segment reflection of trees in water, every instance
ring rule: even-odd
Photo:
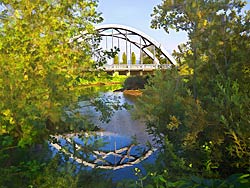
[[[122,92],[112,93],[114,92],[107,92],[100,96],[99,98],[99,109],[107,110],[111,108],[111,111],[96,111],[94,106],[90,105],[88,101],[83,101],[79,103],[80,109],[79,107],[79,112],[83,115],[88,115],[91,121],[95,125],[102,130],[119,134],[127,137],[136,136],[138,141],[142,144],[149,140],[153,139],[147,134],[146,129],[145,123],[141,120],[136,120],[131,117],[131,113],[127,109],[131,109],[134,103],[135,96],[131,96],[129,99],[128,96],[124,96]],[[105,122],[99,120],[102,120],[102,116],[104,117],[108,117],[109,114],[110,120]],[[102,105],[102,108],[100,108],[100,105]],[[132,114],[133,116],[133,111]]]
[[[88,116],[90,121],[94,124],[106,132],[98,132],[88,135],[87,133],[79,134],[71,134],[56,136],[52,138],[54,141],[51,145],[53,150],[57,153],[61,153],[63,158],[69,158],[74,161],[83,166],[94,168],[117,170],[137,164],[151,156],[154,150],[151,146],[147,146],[147,141],[151,140],[146,132],[145,123],[132,119],[130,113],[125,109],[120,107],[128,103],[133,105],[133,102],[124,97],[122,93],[105,92],[100,96],[92,100],[86,100],[79,103],[79,109],[76,110],[83,116]],[[100,121],[100,117],[104,113],[96,111],[95,107],[99,105],[99,109],[107,110],[111,107],[111,114],[110,121],[106,122]],[[104,138],[108,138],[108,142],[106,142]],[[108,146],[109,150],[106,150]]]
[[[113,150],[107,151],[99,149],[94,147],[95,143],[88,143],[88,141],[82,141],[85,145],[77,143],[72,137],[67,137],[67,136],[63,139],[65,144],[60,144],[59,140],[63,138],[59,136],[54,137],[54,143],[50,143],[55,149],[59,151],[64,155],[72,159],[78,163],[88,167],[95,168],[103,169],[116,170],[135,165],[146,159],[151,156],[155,149],[150,146],[141,146],[131,143],[127,146],[122,147],[118,149],[114,148]],[[109,142],[104,144],[110,144]],[[85,139],[84,137],[81,138]]]

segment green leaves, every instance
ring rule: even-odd
[[[127,64],[128,63],[127,60],[127,54],[124,52],[123,51],[122,58],[122,64]]]
[[[78,35],[82,32],[94,33],[93,23],[97,23],[102,20],[99,13],[96,11],[97,1],[93,0],[80,1],[76,0],[72,1],[52,1],[48,0],[20,1],[6,0],[2,2],[5,10],[0,12],[0,122],[0,166],[1,170],[0,183],[2,186],[13,187],[28,187],[35,177],[28,177],[30,171],[35,176],[41,165],[29,159],[36,154],[32,149],[39,144],[46,143],[49,135],[59,131],[71,128],[71,130],[78,129],[82,122],[80,117],[75,114],[74,121],[70,118],[63,121],[66,108],[71,110],[76,109],[79,96],[83,95],[82,89],[78,87],[77,77],[88,80],[88,75],[95,76],[95,73],[88,73],[86,76],[83,70],[93,68],[95,63],[92,59],[92,48],[90,43],[86,40],[69,42],[71,38]],[[58,177],[58,188],[63,185],[64,178]],[[93,125],[86,123],[84,129],[93,129]],[[54,179],[47,184],[53,186],[55,185]],[[69,181],[73,181],[72,177],[68,177]],[[8,170],[11,165],[13,170]],[[23,163],[19,162],[24,159]]]
[[[179,157],[184,157],[187,164],[191,164],[192,170],[204,176],[227,176],[233,173],[249,171],[250,142],[249,141],[249,110],[249,73],[248,69],[249,65],[249,28],[250,19],[248,10],[243,13],[243,8],[246,4],[242,1],[214,1],[210,0],[206,1],[179,1],[165,0],[154,9],[152,24],[152,28],[163,28],[167,33],[171,28],[177,31],[182,30],[188,34],[189,41],[185,44],[179,45],[179,51],[175,51],[175,56],[178,60],[179,65],[178,69],[181,76],[181,86],[177,85],[175,90],[173,84],[176,80],[172,75],[167,78],[157,76],[152,81],[150,87],[146,87],[140,108],[143,112],[149,127],[153,134],[166,136],[174,147],[171,151]],[[166,160],[166,167],[173,169],[169,163],[167,157],[162,156],[161,160]],[[166,148],[165,155],[167,156],[170,151]],[[210,140],[213,144],[207,148]],[[165,131],[163,127],[169,128]],[[173,117],[177,118],[174,122]]]
[[[145,187],[151,188],[152,187],[165,188],[163,187],[174,188],[215,188],[213,187],[220,188],[229,188],[227,187],[234,188],[247,188],[250,184],[250,175],[248,174],[234,174],[230,176],[223,180],[221,179],[209,179],[203,178],[196,176],[191,176],[191,177],[187,179],[183,179],[176,181],[172,181],[168,179],[169,178],[162,176],[166,174],[159,175],[161,174],[151,173],[150,172],[151,176],[148,175],[142,178],[145,182],[151,180],[151,184],[147,183]],[[144,186],[139,186],[142,187]]]
[[[1,169],[8,169],[10,165],[14,166],[18,164],[18,160],[24,156],[23,154],[17,155],[19,151],[25,151],[25,148],[30,148],[35,145],[46,142],[49,135],[63,126],[67,127],[66,122],[62,121],[65,107],[75,107],[81,94],[80,90],[77,86],[75,79],[81,74],[83,69],[89,68],[93,66],[92,53],[88,43],[84,41],[80,43],[69,43],[70,38],[79,34],[80,31],[93,31],[93,22],[97,23],[100,20],[99,15],[95,10],[96,6],[96,1],[86,1],[82,2],[74,1],[7,1],[4,2],[7,9],[0,15],[4,15],[4,19],[0,18],[0,110],[0,155],[9,157],[1,157]],[[93,128],[92,125],[86,126],[85,129]],[[37,166],[33,163],[28,165],[35,167]],[[10,174],[16,171],[10,171],[8,175],[14,177]],[[25,179],[22,186],[29,181]],[[75,125],[72,121],[67,123]],[[21,166],[21,170],[27,167]],[[33,172],[37,169],[29,169]],[[0,185],[5,185],[1,181]]]
[[[8,5],[6,19],[1,20],[0,35],[0,44],[1,48],[0,63],[1,90],[0,99],[2,103],[0,110],[2,116],[0,125],[2,134],[15,134],[7,130],[8,124],[12,127],[12,132],[18,132],[18,136],[14,136],[19,142],[19,146],[30,145],[37,139],[32,139],[40,134],[44,134],[45,130],[40,130],[42,126],[35,126],[36,122],[43,124],[43,129],[47,129],[45,123],[47,119],[54,123],[59,122],[63,107],[68,105],[76,100],[78,95],[78,90],[74,88],[73,81],[81,71],[82,67],[81,63],[85,62],[85,67],[91,66],[91,53],[86,53],[82,52],[82,47],[90,45],[83,42],[79,45],[69,43],[69,37],[75,36],[81,30],[93,30],[92,21],[98,21],[98,13],[95,13],[96,1],[85,1],[84,3],[76,1],[67,2],[37,1],[25,1],[14,3],[12,0],[3,2]]]
[[[134,52],[132,52],[131,58],[131,62],[132,64],[136,64],[136,56]]]

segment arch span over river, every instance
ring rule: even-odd
[[[160,52],[160,55],[162,55],[167,59],[170,64],[176,66],[177,64],[176,60],[171,56],[163,46],[163,45],[146,34],[132,27],[116,24],[103,24],[105,25],[101,25],[95,26],[95,29],[100,37],[111,37],[112,39],[111,41],[112,49],[114,48],[114,43],[113,39],[116,38],[119,40],[120,39],[126,41],[126,56],[128,53],[128,42],[130,45],[132,44],[138,48],[139,50],[140,48],[140,54],[144,53],[153,60],[154,64],[154,65],[158,65],[160,64],[159,60],[156,56],[156,51]],[[69,41],[77,40],[78,42],[82,41],[87,32],[82,32],[81,34],[76,36]],[[153,52],[149,50],[149,47],[153,48]],[[155,67],[158,68],[158,66],[156,66],[152,67],[155,69]],[[142,59],[140,56],[140,61],[142,61]],[[143,61],[139,63],[143,64]],[[119,46],[119,41],[118,43],[118,48]],[[131,54],[131,49],[130,52]],[[162,66],[165,67],[167,66]]]
[[[152,46],[160,51],[165,58],[167,58],[172,65],[176,65],[177,64],[175,60],[160,43],[155,40],[151,37],[144,33],[134,28],[128,26],[116,24],[103,24],[105,25],[100,25],[95,27],[95,30],[98,31],[99,35],[102,36],[107,36],[125,40],[125,41],[131,43],[137,47],[145,53],[152,59],[154,60],[155,64],[159,64],[159,60],[155,57],[155,49],[153,53],[148,50],[147,48],[151,46]],[[140,37],[139,41],[136,40],[128,36],[138,36]],[[111,32],[105,32],[109,30],[111,30]]]

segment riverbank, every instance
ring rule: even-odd
[[[135,96],[135,97],[140,96],[142,95],[142,91],[140,90],[124,90],[123,93],[124,95]]]
[[[121,81],[112,81],[110,82],[98,82],[83,84],[81,84],[81,86],[86,87],[101,86],[107,86],[116,85],[120,85],[124,83]]]
[[[91,80],[87,80],[85,79],[79,78],[79,85],[82,86],[101,86],[105,85],[109,86],[107,85],[123,84],[128,77],[129,76],[122,75],[118,75],[112,76],[105,74],[101,75],[100,76],[95,78]]]
[[[147,77],[135,76],[133,77],[114,77],[113,79],[103,80],[97,80],[93,82],[83,83],[82,82],[81,87],[94,87],[105,86],[110,87],[108,86],[113,86],[117,85],[117,87],[115,87],[109,88],[114,92],[123,92],[124,95],[137,97],[142,95],[142,91],[139,89],[143,89],[147,81]]]

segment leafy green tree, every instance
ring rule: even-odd
[[[243,12],[242,8],[247,4],[242,1],[176,1],[166,0],[154,9],[152,25],[155,28],[163,27],[168,32],[170,28],[187,32],[189,39],[187,43],[179,47],[179,52],[174,52],[179,63],[182,76],[167,72],[161,75],[156,75],[151,81],[138,103],[138,114],[146,120],[149,131],[156,135],[165,151],[161,156],[160,161],[161,165],[165,163],[167,170],[172,171],[168,176],[175,175],[183,176],[187,172],[209,177],[224,177],[237,172],[247,173],[249,165],[250,147],[249,136],[250,128],[248,120],[249,114],[249,94],[246,83],[250,81],[248,65],[249,38],[250,20],[250,11]]]
[[[116,54],[113,61],[113,64],[119,64],[119,56]]]
[[[227,75],[231,67],[238,63],[238,58],[243,56],[237,53],[229,53],[236,49],[245,55],[245,53],[249,47],[248,47],[245,42],[250,37],[246,34],[249,29],[249,11],[247,12],[245,17],[241,12],[242,8],[247,4],[243,1],[190,1],[175,1],[165,0],[162,5],[157,6],[154,10],[152,23],[152,27],[156,28],[163,27],[167,33],[171,27],[177,31],[183,30],[187,32],[189,38],[187,55],[189,59],[188,64],[194,70],[192,80],[194,97],[197,98],[198,92],[197,70],[205,64],[211,66],[211,71],[213,67],[213,72]],[[238,46],[240,40],[245,44],[239,44]],[[210,75],[212,71],[206,74]],[[243,69],[242,64],[241,67]]]
[[[145,55],[141,58],[143,58],[143,64],[153,64],[153,61],[149,56]]]
[[[132,52],[131,57],[131,62],[132,64],[136,64],[136,56],[134,52]]]
[[[122,57],[122,64],[127,64],[127,56],[125,52],[123,52]]]
[[[169,60],[168,62],[167,58],[163,58],[165,57],[159,59],[161,65],[162,64],[169,64]]]
[[[164,73],[158,72],[151,78],[143,91],[142,97],[136,101],[136,106],[135,111],[136,116],[145,120],[149,133],[153,135],[158,143],[161,145],[165,152],[159,154],[159,161],[161,168],[162,165],[171,170],[169,177],[181,177],[184,172],[190,172],[195,169],[190,169],[187,165],[191,164],[195,167],[203,166],[196,157],[198,156],[206,160],[204,153],[197,153],[196,143],[200,133],[204,128],[206,122],[205,115],[205,111],[201,108],[200,104],[196,104],[186,87],[184,82],[175,69],[166,72]],[[189,155],[196,150],[197,155],[195,156]],[[178,153],[180,150],[184,151],[179,156]]]
[[[93,0],[79,1],[15,1],[5,0],[2,1],[4,9],[1,13],[0,20],[0,96],[1,103],[0,108],[0,160],[1,176],[7,173],[11,179],[11,170],[16,167],[17,171],[13,170],[13,177],[20,175],[18,179],[23,179],[19,170],[25,163],[30,164],[26,156],[23,152],[33,148],[37,148],[37,145],[45,143],[50,135],[62,129],[70,128],[72,118],[65,113],[76,107],[79,96],[84,94],[77,85],[80,77],[85,78],[93,73],[85,73],[83,70],[92,69],[98,65],[92,60],[92,52],[90,43],[86,41],[78,42],[77,40],[69,41],[81,32],[94,33],[93,23],[98,23],[102,20],[99,13],[96,12],[97,1]],[[75,114],[75,118],[80,114]],[[5,185],[2,181],[0,184]]]
[[[93,62],[91,59],[90,46],[87,42],[83,42],[79,45],[76,41],[69,43],[69,40],[81,31],[86,30],[91,33],[93,29],[92,23],[100,20],[95,10],[96,5],[96,1],[77,2],[65,3],[61,2],[51,3],[42,1],[13,3],[12,1],[3,1],[6,5],[6,10],[7,18],[1,20],[1,62],[1,92],[0,97],[2,102],[0,111],[1,115],[1,136],[9,135],[14,136],[10,146],[18,146],[22,147],[41,141],[41,136],[47,135],[50,123],[54,124],[60,121],[63,113],[63,107],[68,106],[76,101],[78,94],[77,86],[75,88],[76,78],[81,75],[82,70],[92,66]],[[86,50],[85,54],[81,51],[84,46]]]
[[[146,53],[142,52],[141,55],[142,61],[143,59],[143,64],[153,64],[153,61]],[[152,47],[148,47],[147,50],[149,50],[152,54],[153,52],[154,51]]]
[[[160,50],[154,47],[151,46],[146,49],[148,50],[153,54],[156,56],[154,57],[158,59],[160,64],[165,64],[169,63],[166,58],[162,57],[162,54]],[[143,63],[144,64],[153,64],[154,62],[154,60],[149,57],[149,56],[144,53],[142,53]]]
[[[250,185],[250,174],[234,174],[230,176],[225,179],[205,178],[194,176],[188,178],[184,178],[180,180],[176,181],[172,181],[168,179],[168,172],[165,170],[163,174],[159,174],[156,172],[152,173],[148,173],[145,177],[141,172],[140,174],[140,169],[136,169],[136,174],[138,178],[137,183],[138,187],[143,188],[145,184],[147,188],[148,187],[160,187],[179,188],[183,188],[204,187],[209,188],[218,187],[222,188],[235,187],[249,187]],[[123,187],[134,187],[134,185],[129,186],[129,184],[125,184],[127,185]]]

